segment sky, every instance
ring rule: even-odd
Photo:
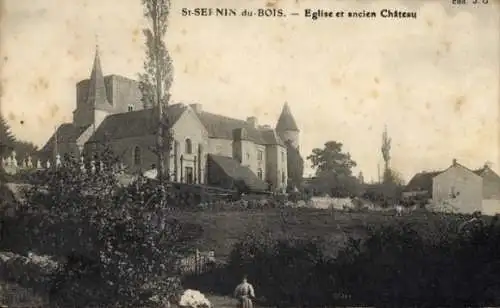
[[[304,157],[329,140],[339,141],[357,163],[356,172],[362,171],[366,180],[376,180],[381,159],[381,137],[385,124],[392,139],[391,166],[407,180],[418,171],[446,169],[454,158],[472,169],[491,161],[496,171],[500,171],[499,107],[500,103],[500,2],[491,0],[489,4],[453,6],[450,0],[405,1],[331,0],[173,0],[169,30],[165,39],[174,62],[174,83],[171,89],[173,102],[202,103],[204,110],[242,119],[256,115],[260,124],[275,125],[284,102],[288,102],[300,129],[300,149]],[[76,102],[76,82],[89,77],[97,42],[99,47],[104,74],[117,74],[135,78],[143,70],[144,50],[142,6],[140,0],[32,0],[28,1],[2,0],[0,28],[1,110],[17,137],[42,146],[60,123],[71,121]],[[180,9],[197,7],[280,8],[302,15],[283,18],[231,17],[183,17]],[[350,11],[391,9],[417,12],[417,19],[322,19],[314,21],[303,16],[306,8]],[[306,164],[306,175],[313,172]]]

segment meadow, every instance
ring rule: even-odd
[[[460,215],[454,215],[436,214],[424,211],[417,211],[397,217],[394,211],[367,211],[351,212],[340,210],[317,209],[311,208],[272,208],[274,209],[219,211],[185,211],[173,214],[179,221],[198,223],[203,229],[203,235],[197,240],[198,250],[214,250],[218,259],[225,259],[229,254],[233,246],[246,235],[254,233],[268,232],[277,237],[289,237],[309,239],[320,238],[324,240],[327,245],[327,251],[334,256],[349,238],[362,238],[366,233],[367,228],[372,228],[397,221],[414,224],[419,231],[428,232],[437,228],[444,228],[443,223],[447,225],[456,225],[466,219]]]

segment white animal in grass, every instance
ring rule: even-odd
[[[395,207],[396,211],[396,216],[401,217],[405,210],[404,206],[403,206],[399,204],[398,203]]]

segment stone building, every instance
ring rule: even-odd
[[[415,197],[426,198],[433,206],[449,206],[458,212],[465,213],[471,213],[475,211],[481,211],[486,214],[492,215],[500,212],[500,178],[487,163],[481,168],[473,170],[466,167],[453,160],[452,165],[446,169],[441,171],[427,172],[422,172],[415,175],[404,189],[403,196],[408,198]]]
[[[166,110],[167,117],[171,125],[174,142],[170,156],[170,172],[171,180],[184,183],[200,183],[232,188],[237,184],[245,183],[248,189],[257,190],[269,189],[278,190],[284,189],[287,183],[287,150],[285,142],[292,143],[298,150],[299,144],[299,130],[287,103],[285,103],[275,129],[267,125],[259,125],[255,117],[248,117],[246,121],[204,111],[200,104],[171,103]],[[145,171],[154,168],[157,158],[153,151],[156,140],[156,109],[143,107],[138,82],[121,76],[113,75],[103,76],[98,50],[96,53],[90,78],[76,84],[76,108],[73,113],[73,122],[61,124],[39,153],[47,160],[52,160],[56,152],[62,155],[68,153],[78,156],[85,151],[92,151],[99,144],[106,142],[132,173]]]

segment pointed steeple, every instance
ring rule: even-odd
[[[107,96],[105,85],[104,78],[102,71],[100,60],[99,49],[98,45],[96,45],[96,49],[94,61],[92,70],[91,75],[89,81],[87,102],[97,108],[100,107],[106,107],[110,105],[108,101]]]
[[[287,102],[285,102],[281,114],[279,118],[276,126],[276,130],[280,132],[290,131],[294,131],[298,132],[300,130],[299,129],[294,118],[292,114],[289,106]]]

